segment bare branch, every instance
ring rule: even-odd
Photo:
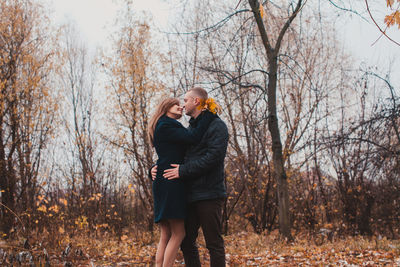
[[[383,35],[389,39],[391,41],[399,46],[400,46],[400,43],[397,42],[391,38],[386,34],[387,26],[385,30],[381,30],[383,29],[379,26],[371,13],[370,8],[369,10],[369,5],[367,0],[365,0],[366,5],[368,13],[369,13],[370,17],[376,26],[382,34]],[[376,41],[372,44],[373,46],[376,42]],[[378,37],[377,41],[380,39]]]
[[[250,5],[252,9],[252,11],[256,20],[257,26],[258,24],[260,34],[264,45],[266,49],[268,54],[272,52],[273,50],[272,46],[271,45],[267,34],[266,33],[265,25],[264,25],[259,9],[259,4],[257,0],[249,0]]]
[[[168,34],[185,35],[189,35],[198,34],[207,31],[211,31],[209,32],[215,31],[222,27],[224,24],[228,22],[230,18],[238,14],[245,12],[249,12],[251,10],[247,9],[241,9],[243,10],[239,10],[229,15],[215,24],[211,26],[207,27],[197,31],[189,32],[171,32],[159,31],[162,33]]]
[[[354,10],[343,7],[340,6],[331,0],[328,0],[332,5],[340,10],[352,13],[357,15],[361,17],[364,21],[368,22],[369,21],[360,14]]]
[[[287,21],[283,27],[280,32],[275,46],[275,50],[278,51],[279,51],[282,40],[286,32],[294,19],[304,6],[307,2],[307,0],[305,0],[304,4],[302,4],[302,0],[299,0],[296,7],[294,11]]]

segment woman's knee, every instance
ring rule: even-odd
[[[186,234],[184,229],[179,235],[180,240],[183,241],[183,239],[184,239]]]
[[[176,236],[175,237],[183,240],[183,239],[185,236],[185,232],[184,221],[182,220],[171,220],[170,219],[169,224],[171,228],[171,232],[172,236]]]
[[[171,230],[170,226],[168,222],[161,222],[160,224],[160,228],[161,232],[160,235],[160,239],[165,240],[166,240],[170,239],[171,235]]]

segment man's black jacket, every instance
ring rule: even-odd
[[[229,135],[226,125],[216,114],[208,129],[201,139],[200,143],[191,146],[186,152],[184,163],[179,168],[179,178],[185,180],[188,198],[188,202],[192,202],[201,200],[221,198],[226,197],[226,190],[224,180],[224,160],[227,148]],[[202,112],[196,119],[191,119],[189,128],[196,127],[197,122],[203,114]]]

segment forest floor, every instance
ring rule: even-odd
[[[225,236],[227,266],[400,266],[400,240],[390,240],[379,237],[366,238],[361,236],[341,238],[335,238],[329,242],[321,237],[310,238],[304,234],[297,234],[294,241],[289,243],[280,239],[277,232],[267,233],[258,235],[250,232],[239,232]],[[28,242],[22,238],[11,241],[0,240],[0,266],[133,266],[154,266],[154,258],[158,237],[157,233],[141,233],[123,234],[119,239],[108,233],[90,237],[86,234],[80,234],[70,235],[62,234],[43,236],[36,238],[32,237]],[[199,240],[199,249],[203,266],[209,266],[209,257],[201,234]],[[175,266],[183,266],[183,258],[180,251]]]

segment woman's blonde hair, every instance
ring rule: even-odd
[[[155,112],[151,118],[149,122],[148,135],[151,143],[153,144],[154,140],[154,133],[156,125],[161,116],[165,115],[168,111],[169,109],[175,105],[179,105],[179,100],[175,98],[167,98],[163,100],[162,100],[157,107]]]

